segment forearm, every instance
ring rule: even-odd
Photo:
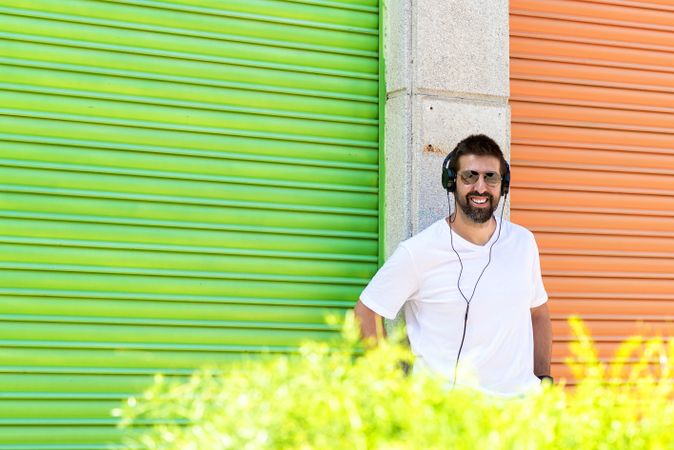
[[[531,316],[532,320],[534,344],[534,372],[536,376],[550,375],[551,356],[552,344],[552,330],[547,303],[539,307],[532,309]]]
[[[360,329],[361,337],[364,343],[369,346],[374,345],[385,336],[385,331],[383,326],[382,317],[377,314],[366,306],[359,300],[354,309],[354,313],[358,320],[360,325]]]

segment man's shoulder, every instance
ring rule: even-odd
[[[512,222],[508,220],[503,220],[504,231],[508,230],[507,231],[514,234],[518,236],[533,236],[533,234],[530,230],[523,226]]]
[[[535,243],[535,236],[530,230],[523,226],[509,221],[503,220],[503,232],[516,239],[527,242]]]
[[[434,222],[426,228],[406,240],[402,241],[400,245],[412,252],[428,248],[428,246],[437,242],[441,235],[443,226],[447,226],[445,219],[441,219]]]

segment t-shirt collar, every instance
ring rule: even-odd
[[[483,245],[478,245],[467,240],[462,237],[452,229],[450,227],[445,218],[441,220],[445,235],[448,241],[450,238],[450,233],[452,233],[454,245],[455,247],[459,246],[463,248],[468,248],[477,251],[488,251],[491,246],[497,238],[499,233],[500,221],[494,218],[496,221],[496,226],[489,240]]]

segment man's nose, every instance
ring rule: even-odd
[[[485,181],[484,176],[480,174],[478,177],[478,180],[474,183],[474,188],[477,192],[484,193],[488,191],[486,182]]]

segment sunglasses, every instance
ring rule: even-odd
[[[475,184],[479,179],[480,175],[482,175],[486,184],[490,186],[496,186],[502,181],[502,177],[500,173],[491,171],[485,172],[480,172],[473,170],[463,170],[458,173],[463,183],[467,185]]]

